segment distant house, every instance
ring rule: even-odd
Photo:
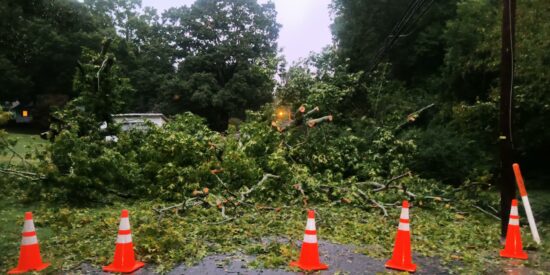
[[[43,95],[37,95],[33,101],[27,101],[27,102],[16,100],[12,102],[8,101],[3,103],[2,108],[6,111],[12,112],[13,121],[17,124],[33,124],[42,128],[48,128],[49,124],[50,114],[54,108],[61,108],[69,101],[69,97],[67,95],[57,94],[45,94]]]
[[[24,124],[31,123],[33,120],[34,107],[32,103],[28,104],[24,104],[19,102],[20,101],[16,101],[11,103],[7,104],[6,109],[11,112],[13,113],[13,117],[16,123],[20,124]]]
[[[114,123],[120,125],[122,131],[127,131],[136,129],[141,130],[147,130],[148,127],[146,122],[150,122],[159,127],[163,126],[168,120],[162,113],[128,113],[126,114],[116,114],[112,116]]]

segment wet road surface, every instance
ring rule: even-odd
[[[384,265],[386,260],[382,259],[375,259],[359,253],[355,253],[352,246],[336,244],[320,241],[319,244],[319,249],[322,261],[330,266],[329,270],[323,271],[315,274],[374,274],[378,273],[391,272],[391,270],[385,269]],[[248,268],[248,264],[254,260],[254,256],[239,254],[213,255],[205,257],[201,262],[193,266],[179,265],[169,272],[170,275],[206,275],[229,274],[239,274],[256,275],[260,274],[271,275],[285,275],[304,274],[300,272],[293,272],[282,269],[277,270],[267,269],[257,270]],[[441,265],[440,261],[436,259],[413,255],[413,262],[417,263],[418,269],[415,274],[449,274],[448,269]],[[88,264],[82,264],[76,272],[84,274],[107,274]],[[149,265],[133,274],[137,275],[157,275],[154,271],[154,266]]]

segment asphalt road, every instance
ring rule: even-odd
[[[371,258],[359,253],[355,253],[353,247],[345,245],[336,244],[320,241],[319,248],[322,262],[329,264],[329,270],[316,273],[319,274],[373,274],[379,273],[390,272],[392,271],[384,268],[385,260]],[[254,260],[254,257],[249,255],[236,254],[232,255],[213,255],[205,257],[201,262],[194,266],[189,267],[184,265],[177,266],[167,274],[174,275],[206,275],[229,274],[240,274],[255,275],[260,274],[271,275],[304,274],[299,272],[291,272],[283,269],[277,270],[261,269],[263,270],[256,270],[248,268],[248,263]],[[418,268],[416,274],[449,274],[448,269],[441,265],[440,261],[434,258],[430,258],[413,255],[413,262],[417,264]],[[84,264],[75,272],[86,274],[107,274],[88,264]],[[154,266],[149,265],[133,274],[137,275],[157,275],[154,271]]]

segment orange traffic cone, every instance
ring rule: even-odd
[[[51,264],[42,262],[38,240],[36,234],[31,212],[25,212],[25,218],[24,225],[22,233],[22,240],[20,248],[20,255],[17,267],[9,271],[8,274],[16,274],[23,273],[31,271],[40,271],[48,267]]]
[[[518,201],[513,198],[507,231],[506,241],[504,249],[500,251],[500,256],[503,257],[521,259],[528,259],[527,253],[523,251],[522,247],[522,243],[519,222],[518,205]]]
[[[290,263],[290,266],[297,267],[303,270],[308,271],[323,270],[328,269],[328,265],[321,263],[319,258],[317,237],[316,232],[315,219],[315,215],[313,210],[308,210],[308,217],[303,241],[301,249],[301,253],[299,261]]]
[[[129,215],[128,210],[122,210],[118,234],[116,242],[116,246],[114,256],[114,260],[112,264],[103,267],[103,270],[109,272],[114,272],[129,273],[134,271],[144,266],[143,262],[136,261],[134,253],[131,233],[129,219]]]
[[[385,266],[389,268],[403,271],[414,272],[416,271],[416,265],[412,263],[411,248],[411,240],[409,220],[409,206],[408,201],[404,200],[402,206],[402,208],[399,225],[395,241],[394,249],[392,259],[387,262]]]

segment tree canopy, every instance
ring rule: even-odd
[[[206,117],[213,128],[224,130],[230,117],[244,118],[245,109],[255,109],[272,100],[272,94],[275,83],[274,78],[278,62],[276,42],[280,25],[275,21],[276,13],[273,3],[260,4],[252,0],[228,1],[198,1],[189,7],[173,8],[161,14],[151,7],[142,8],[140,0],[87,0],[82,3],[68,0],[31,1],[3,2],[0,7],[2,33],[0,43],[0,97],[5,100],[35,101],[39,94],[63,94],[74,98],[80,94],[73,89],[72,83],[83,48],[98,50],[104,37],[112,39],[112,49],[121,71],[130,81],[136,92],[124,98],[126,111],[161,111],[172,114],[184,111],[191,111]]]
[[[345,129],[364,127],[363,122],[378,126],[399,125],[404,114],[411,114],[411,126],[405,125],[396,134],[400,137],[414,140],[418,149],[409,166],[427,176],[453,183],[492,177],[496,170],[497,117],[498,109],[500,22],[501,13],[499,1],[451,0],[444,1],[372,0],[334,0],[331,5],[334,20],[331,27],[335,43],[288,68],[278,52],[277,42],[280,26],[276,21],[276,8],[272,2],[261,4],[254,0],[198,0],[190,6],[175,7],[160,13],[151,7],[143,7],[140,0],[27,0],[0,2],[0,101],[34,102],[42,95],[61,94],[74,99],[85,97],[91,87],[84,87],[80,67],[87,66],[92,52],[100,52],[103,39],[110,38],[111,59],[117,66],[111,85],[124,87],[117,101],[125,104],[108,107],[105,111],[136,112],[159,111],[171,116],[189,111],[204,118],[213,130],[226,131],[230,118],[246,119],[246,110],[260,110],[263,105],[272,102],[295,109],[304,104],[310,111],[315,106],[337,118],[335,124]],[[550,12],[544,0],[518,1],[513,122],[514,141],[519,159],[534,163],[548,159],[550,132],[541,130],[550,118],[548,90],[549,25],[544,19]],[[96,105],[88,108],[99,110],[107,101],[97,100]],[[435,104],[420,115],[414,112]],[[106,121],[108,113],[100,116]]]
[[[255,109],[272,100],[272,91],[275,83],[273,79],[277,64],[277,42],[279,27],[275,20],[276,14],[274,5],[270,3],[261,5],[252,0],[220,1],[198,0],[190,7],[172,8],[163,15],[167,20],[167,31],[174,43],[175,54],[179,60],[175,86],[169,87],[165,90],[166,107],[171,113],[190,110],[207,118],[211,125],[217,129],[223,129],[230,117],[244,118],[245,109]]]

